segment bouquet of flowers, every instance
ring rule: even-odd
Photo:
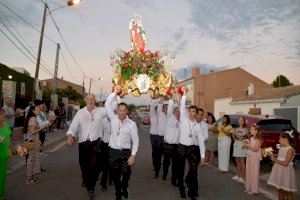
[[[262,156],[265,157],[269,156],[274,153],[271,152],[273,152],[273,148],[271,147],[266,148],[262,149]]]

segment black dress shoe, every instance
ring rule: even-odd
[[[122,197],[117,196],[116,199],[117,200],[122,200]]]
[[[107,186],[106,185],[102,185],[102,191],[106,191],[107,190]]]
[[[155,172],[154,177],[154,178],[158,178],[159,174],[160,173]]]
[[[185,199],[187,198],[186,194],[184,189],[181,189],[180,192],[180,198]]]
[[[122,194],[123,198],[126,200],[128,199],[128,190],[127,189],[123,189]]]
[[[165,181],[167,177],[166,175],[163,175],[162,179]]]
[[[41,173],[42,172],[46,172],[46,169],[40,168]]]
[[[94,200],[95,195],[94,194],[94,190],[89,190],[88,193],[88,200]]]
[[[174,187],[178,187],[178,183],[176,181],[172,181],[171,183]]]
[[[113,186],[114,185],[113,182],[109,182],[108,184],[109,186]]]

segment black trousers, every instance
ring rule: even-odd
[[[180,192],[181,192],[185,189],[183,180],[184,178],[185,165],[185,161],[188,160],[189,168],[189,175],[188,192],[188,196],[192,197],[196,197],[198,192],[197,167],[198,168],[199,161],[198,156],[196,150],[199,148],[193,145],[191,146],[187,146],[180,144],[179,143],[178,150],[178,183]]]
[[[109,153],[109,168],[114,184],[116,192],[115,193],[117,197],[121,197],[122,195],[127,196],[128,196],[128,192],[127,190],[130,177],[131,173],[131,169],[127,162],[132,152],[128,149],[124,150],[119,150],[110,148]]]
[[[108,143],[102,142],[101,145],[101,166],[100,170],[102,170],[102,176],[100,184],[103,186],[107,186],[108,176],[110,180],[111,179],[111,175],[109,176],[109,149]]]
[[[163,151],[164,147],[163,137],[158,135],[154,135],[150,134],[150,138],[152,147],[152,160],[155,173],[159,173],[161,167]]]
[[[102,140],[98,139],[92,142],[88,141],[80,143],[79,144],[79,161],[82,174],[82,177],[83,181],[86,185],[87,190],[90,191],[94,190],[99,173],[100,162],[101,158],[101,141]]]
[[[200,154],[200,150],[199,146],[195,146],[195,153],[197,160],[197,161],[195,162],[200,163],[201,158]],[[187,175],[185,181],[187,184],[191,184],[191,171],[189,170]],[[193,184],[197,184],[194,186],[198,188],[198,187],[198,181]],[[196,175],[197,177],[198,175],[198,168],[197,166]]]
[[[39,138],[42,144],[43,145],[45,141],[46,133],[46,131],[40,131],[39,134]]]
[[[178,178],[178,157],[177,153],[178,145],[176,144],[169,144],[165,142],[164,143],[164,150],[163,157],[164,155],[163,164],[163,176],[167,176],[169,168],[171,162],[172,160],[172,176],[171,178],[172,182],[176,182],[176,181]]]

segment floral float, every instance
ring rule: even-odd
[[[132,18],[129,25],[130,32],[131,50],[126,51],[118,49],[113,52],[110,57],[114,75],[112,84],[120,86],[122,90],[119,96],[124,96],[132,92],[134,96],[139,96],[142,94],[150,93],[151,98],[157,98],[161,96],[166,96],[172,83],[172,76],[171,65],[173,64],[174,56],[166,51],[158,51],[144,50],[147,43],[147,39],[145,31],[142,25],[142,20],[139,15],[133,14]]]

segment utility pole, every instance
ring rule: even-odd
[[[83,85],[82,83],[83,89],[83,94],[82,94],[84,99],[85,95],[85,90],[84,85],[85,75],[84,73],[83,80]]]
[[[60,49],[60,45],[58,42],[57,44],[56,54],[55,67],[53,80],[52,93],[52,94],[56,94],[57,90],[57,84],[58,70],[59,54]]]
[[[102,87],[101,85],[100,96],[100,103],[102,100]]]
[[[34,101],[36,98],[36,90],[38,85],[37,81],[38,81],[39,68],[40,66],[41,54],[43,41],[44,31],[46,20],[46,15],[48,7],[48,6],[45,2],[44,9],[44,13],[42,23],[41,32],[40,36],[39,47],[38,51],[36,67],[34,80],[33,93],[32,100]]]
[[[90,78],[89,91],[90,94],[91,92],[91,90],[92,78]]]

